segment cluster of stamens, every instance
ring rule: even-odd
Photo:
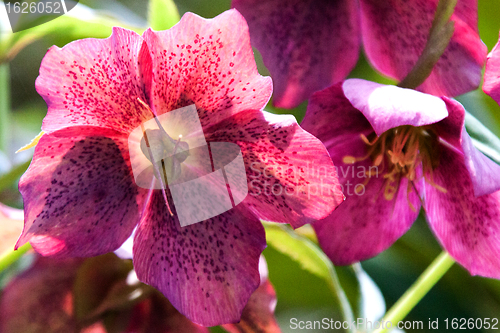
[[[397,193],[399,188],[400,180],[405,176],[408,180],[408,194],[414,189],[413,183],[419,177],[424,177],[427,183],[433,186],[440,191],[446,193],[445,189],[434,182],[432,175],[433,170],[439,165],[439,139],[432,129],[424,127],[417,127],[405,125],[387,131],[379,136],[372,133],[375,137],[371,140],[363,134],[359,135],[367,146],[367,152],[365,156],[361,157],[345,156],[342,161],[346,164],[352,164],[370,158],[376,168],[370,168],[366,173],[367,177],[363,185],[367,184],[372,176],[382,174],[384,179],[386,179],[384,187],[384,198],[391,201]],[[417,175],[420,165],[422,168],[422,175]]]

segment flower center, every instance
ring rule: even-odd
[[[384,189],[384,197],[388,200],[392,200],[398,191],[401,178],[406,177],[409,181],[407,191],[411,192],[413,188],[413,183],[419,176],[417,172],[419,166],[422,166],[423,177],[425,178],[426,182],[445,193],[446,189],[436,184],[433,180],[432,174],[439,164],[439,138],[435,132],[430,128],[425,126],[421,127],[417,127],[406,125],[388,130],[378,137],[373,132],[370,139],[361,133],[361,139],[367,144],[367,153],[365,156],[358,158],[351,156],[344,156],[343,161],[346,164],[351,164],[371,158],[373,164],[376,168],[371,167],[366,173],[367,178],[364,185],[368,182],[371,176],[381,174],[385,180]]]

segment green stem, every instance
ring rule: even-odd
[[[417,280],[392,307],[385,315],[382,322],[391,322],[392,328],[397,327],[398,322],[405,318],[407,314],[411,311],[428,292],[444,275],[452,266],[455,261],[446,251],[443,251],[422,274]],[[380,328],[373,333],[379,333],[386,332],[391,329],[384,325],[385,328]]]
[[[10,82],[9,63],[5,64],[0,64],[0,149],[6,153],[7,153],[8,139],[9,120],[10,108]]]
[[[2,272],[11,265],[19,259],[28,251],[32,248],[30,244],[28,243],[15,250],[16,251],[9,251],[6,253],[1,255],[0,258],[0,273]]]

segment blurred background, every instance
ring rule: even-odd
[[[35,82],[41,61],[50,45],[63,46],[72,40],[90,36],[105,37],[110,34],[112,24],[86,25],[84,21],[93,22],[97,14],[103,22],[109,21],[127,27],[134,27],[138,32],[147,26],[147,1],[125,0],[81,0],[79,5],[70,13],[81,22],[73,29],[60,30],[56,27],[11,55],[9,61],[3,64],[0,74],[0,202],[13,207],[22,208],[22,201],[17,188],[18,178],[26,169],[33,153],[33,149],[16,154],[17,150],[28,143],[39,134],[42,120],[46,113],[46,104],[35,90]],[[342,287],[355,307],[376,318],[384,313],[384,304],[388,309],[408,288],[442,250],[427,226],[425,218],[421,215],[410,231],[386,251],[377,257],[362,263],[362,267],[375,283],[368,282],[360,277],[360,268],[336,268]],[[341,318],[336,295],[329,282],[304,267],[307,258],[296,259],[286,254],[287,250],[271,244],[264,252],[269,266],[269,275],[278,295],[276,314],[283,332],[298,332],[290,327],[291,317],[300,320],[320,320],[324,318]],[[500,318],[500,281],[473,276],[456,264],[412,311],[406,319],[410,321],[423,321],[424,329],[406,329],[407,332],[430,332],[428,322],[440,318],[439,331],[445,331],[444,318]],[[500,133],[500,107],[479,89],[457,98],[468,110],[498,137]],[[490,51],[498,40],[500,25],[500,0],[479,0],[479,30],[482,39]],[[176,4],[180,14],[190,11],[204,17],[213,17],[230,8],[230,0],[177,0]],[[384,83],[392,82],[377,74],[362,56],[351,76]],[[308,103],[304,103],[294,110],[275,109],[269,105],[266,110],[277,113],[292,113],[300,122]],[[269,75],[256,49],[255,54],[260,72],[264,75]],[[8,277],[0,275],[0,286],[5,285]],[[5,16],[0,16],[2,27],[6,25]],[[308,236],[310,230],[298,231]],[[5,38],[6,33],[1,33],[0,38]],[[482,331],[466,329],[471,332]]]

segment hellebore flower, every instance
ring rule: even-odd
[[[134,266],[140,280],[159,289],[180,312],[196,323],[208,326],[237,322],[251,294],[259,285],[258,260],[266,244],[264,230],[259,219],[290,223],[296,227],[328,215],[343,199],[331,160],[321,142],[299,127],[293,117],[273,115],[262,111],[272,92],[271,79],[258,75],[252,52],[246,22],[236,10],[230,10],[209,21],[188,12],[171,30],[156,32],[148,29],[142,36],[128,30],[115,27],[110,38],[102,40],[88,39],[73,42],[62,48],[52,47],[42,62],[35,88],[48,104],[48,112],[41,127],[45,133],[37,144],[31,165],[20,181],[19,187],[25,203],[25,226],[17,247],[29,241],[41,255],[60,257],[90,257],[115,250],[134,232]],[[194,103],[206,142],[230,142],[238,145],[243,156],[245,173],[254,180],[244,201],[224,213],[196,224],[181,227],[168,188],[142,188],[135,183],[128,143],[129,134],[149,121]],[[168,130],[166,134],[145,130],[143,141],[150,133],[164,150],[169,147]],[[329,172],[328,178],[312,173],[292,171],[305,169],[313,157],[317,166]],[[177,167],[185,168],[187,154],[182,154],[171,166],[174,177],[179,175]],[[292,189],[288,192],[262,193],[266,182],[273,186]],[[145,161],[156,153],[149,145],[141,158]],[[189,145],[179,135],[177,148]]]
[[[152,288],[139,282],[128,260],[121,260],[111,253],[97,257],[86,259],[77,258],[61,259],[35,256],[34,264],[9,282],[0,296],[0,333],[51,332],[80,332],[87,333],[124,332],[165,333],[169,332],[190,333],[209,333],[207,328],[193,323],[175,309],[164,296]],[[275,292],[267,277],[267,268],[265,260],[262,256],[258,265],[261,276],[261,285],[252,295],[243,312],[242,321],[238,324],[228,324],[224,326],[228,331],[233,332],[240,328],[250,327],[262,329],[263,332],[280,332],[274,316],[274,308],[276,304]],[[91,283],[99,280],[99,284]]]
[[[368,60],[381,73],[397,80],[402,80],[414,66],[425,47],[439,0],[392,0],[388,1],[368,0],[337,0],[333,1],[315,0],[233,0],[232,4],[248,21],[253,45],[260,51],[275,83],[274,104],[279,107],[293,108],[314,93],[344,79],[355,66],[362,42]],[[455,29],[450,43],[427,80],[418,89],[436,95],[455,96],[477,88],[480,82],[482,69],[487,51],[486,47],[480,40],[477,27],[477,0],[459,0],[451,19],[454,23]]]
[[[358,79],[351,79],[314,94],[311,100],[302,126],[325,143],[334,163],[339,169],[339,177],[347,198],[341,206],[326,218],[313,224],[322,248],[335,264],[343,265],[370,258],[387,248],[408,230],[418,215],[421,205],[425,210],[430,227],[446,251],[472,274],[500,278],[500,191],[500,167],[475,148],[464,127],[465,110],[460,103],[446,97],[441,98],[408,89],[383,85]]]

